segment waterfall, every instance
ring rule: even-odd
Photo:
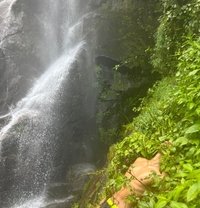
[[[65,173],[68,164],[73,164],[73,159],[69,157],[71,149],[74,143],[73,138],[80,139],[82,131],[88,131],[86,126],[80,129],[77,125],[78,121],[80,126],[84,116],[90,114],[85,111],[87,104],[92,105],[88,100],[94,100],[87,90],[83,90],[81,86],[87,86],[88,91],[90,87],[84,73],[84,68],[88,73],[88,68],[91,62],[87,40],[87,33],[84,32],[84,21],[89,18],[92,13],[88,11],[88,1],[63,0],[35,1],[35,3],[21,0],[9,1],[7,12],[8,20],[8,25],[12,25],[13,18],[13,14],[17,9],[26,8],[33,15],[39,26],[39,40],[36,41],[35,48],[39,48],[37,56],[42,65],[47,68],[41,72],[38,72],[32,87],[27,91],[25,96],[15,104],[10,107],[10,111],[5,115],[0,116],[0,120],[4,122],[0,130],[0,168],[1,172],[0,181],[0,200],[1,208],[41,208],[50,203],[45,200],[45,191],[54,176],[56,160],[62,159],[62,171]],[[77,148],[82,148],[80,152],[88,151],[87,143],[81,137],[81,143]],[[35,15],[32,8],[36,8],[38,15]],[[79,110],[73,116],[73,108]],[[71,199],[70,192],[68,198],[66,192],[66,200]],[[24,21],[25,14],[20,11]],[[64,113],[60,110],[67,109]],[[73,107],[74,103],[79,107]],[[71,122],[75,122],[72,127]],[[82,98],[78,97],[80,93]],[[62,124],[62,133],[60,132]],[[76,158],[75,163],[79,160]],[[83,116],[79,115],[83,112]],[[78,84],[80,86],[77,90]],[[89,158],[91,156],[84,156]],[[84,64],[88,65],[83,67]]]
[[[4,139],[9,130],[15,125],[22,119],[26,117],[26,116],[30,118],[41,116],[41,119],[45,117],[47,119],[47,123],[49,123],[50,118],[53,111],[52,107],[56,100],[56,95],[60,89],[63,82],[66,81],[67,77],[70,67],[76,58],[78,54],[83,47],[84,43],[82,40],[78,45],[71,49],[66,51],[63,55],[50,66],[47,70],[36,82],[33,87],[30,91],[25,98],[18,102],[15,108],[11,110],[7,117],[11,117],[9,123],[1,129],[0,134],[0,143]],[[42,123],[44,121],[39,121]]]

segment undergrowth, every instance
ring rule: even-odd
[[[103,178],[102,183],[98,185],[98,192],[94,193],[95,199],[84,200],[80,207],[87,208],[97,208],[101,200],[110,197],[124,185],[127,183],[124,174],[137,157],[151,158],[158,152],[162,153],[161,171],[165,173],[165,178],[161,178],[154,176],[154,183],[144,194],[142,198],[138,198],[133,195],[128,200],[132,202],[134,208],[200,208],[200,83],[200,40],[199,36],[200,30],[200,0],[160,0],[163,7],[163,14],[160,18],[160,25],[157,31],[156,38],[156,43],[152,57],[152,62],[155,70],[159,71],[165,77],[151,89],[139,108],[133,110],[140,114],[133,121],[124,127],[124,138],[118,143],[110,147],[108,158],[108,166],[101,173],[97,173],[97,178]]]
[[[125,126],[124,139],[110,148],[108,159],[108,167],[99,173],[94,178],[101,182],[98,184],[94,181],[93,185],[97,191],[88,199],[85,195],[81,206],[76,207],[92,208],[99,207],[98,205],[102,199],[109,198],[127,182],[124,175],[129,166],[133,163],[136,158],[140,156],[147,158],[151,158],[158,152],[162,153],[161,171],[165,173],[165,177],[161,179],[155,176],[153,185],[146,190],[142,198],[138,198],[133,195],[128,199],[133,203],[134,208],[200,208],[200,111],[200,38],[194,39],[189,38],[183,46],[182,51],[176,54],[178,60],[177,71],[175,75],[164,79],[158,83],[149,91],[148,95],[143,101],[141,107],[137,110],[141,113],[131,123]],[[89,186],[88,190],[92,189]]]
[[[158,152],[162,152],[162,165],[161,169],[166,175],[163,180],[157,178],[153,186],[146,192],[142,198],[131,197],[135,207],[142,208],[199,208],[200,206],[200,123],[200,37],[196,40],[188,39],[183,47],[183,51],[177,54],[178,62],[178,70],[175,76],[166,78],[151,89],[148,96],[143,102],[140,115],[131,122],[126,128],[125,134],[128,134],[122,141],[111,148],[109,158],[110,162],[107,171],[109,179],[105,191],[108,197],[122,186],[124,180],[122,176],[132,162],[139,156],[150,158]]]

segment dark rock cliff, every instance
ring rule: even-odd
[[[119,136],[120,126],[130,121],[135,114],[132,109],[140,104],[141,98],[145,96],[147,91],[159,77],[159,74],[151,72],[152,67],[150,63],[150,55],[148,51],[154,44],[154,36],[158,23],[157,19],[159,15],[158,4],[158,0],[139,0],[141,1],[135,0],[116,0],[114,1],[101,1],[97,10],[96,23],[97,38],[96,49],[96,55],[97,73],[99,96],[97,120],[98,120],[100,132],[100,137],[109,144],[117,140]]]

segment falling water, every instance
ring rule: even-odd
[[[7,123],[0,129],[1,161],[2,165],[7,163],[9,177],[1,186],[5,188],[1,197],[1,208],[13,207],[14,208],[39,208],[44,206],[45,200],[43,196],[45,196],[45,188],[52,175],[53,167],[52,162],[55,156],[56,147],[56,142],[58,139],[57,131],[55,122],[58,120],[58,115],[55,109],[58,104],[66,85],[69,80],[69,76],[81,54],[87,50],[87,43],[83,31],[83,25],[84,19],[89,17],[90,13],[86,13],[86,6],[82,7],[79,1],[70,0],[62,1],[49,0],[49,5],[42,1],[39,6],[44,8],[49,11],[45,13],[44,17],[40,16],[39,20],[43,26],[43,34],[41,41],[49,44],[41,49],[41,61],[52,63],[34,83],[32,88],[28,91],[27,95],[18,102],[15,106],[10,108],[10,112],[0,117],[0,119],[4,119]],[[10,165],[9,161],[3,161],[4,156],[8,151],[13,153],[14,157],[13,164]],[[19,1],[14,0],[10,5],[9,12],[12,12],[12,5]],[[62,15],[59,13],[62,8]]]
[[[65,81],[69,71],[70,67],[76,58],[81,49],[83,48],[84,42],[82,41],[77,45],[73,48],[65,52],[55,63],[51,66],[47,70],[36,82],[33,87],[27,95],[27,96],[17,103],[16,107],[10,111],[11,112],[5,116],[10,117],[9,123],[1,129],[0,134],[0,143],[4,139],[9,130],[22,119],[26,117],[32,118],[30,117],[44,116],[48,120],[46,117],[50,116],[52,109],[51,109],[56,100],[56,95],[60,89],[61,85]]]

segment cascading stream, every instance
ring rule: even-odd
[[[15,106],[10,109],[10,112],[5,115],[0,116],[0,120],[4,120],[5,123],[0,130],[0,138],[1,152],[0,163],[4,172],[3,177],[7,175],[7,178],[0,179],[1,191],[0,203],[2,208],[41,208],[45,206],[45,193],[45,189],[48,184],[54,170],[53,160],[59,148],[57,142],[59,143],[59,134],[56,134],[59,130],[57,122],[62,114],[58,114],[58,109],[62,102],[62,97],[65,92],[70,86],[71,73],[76,69],[79,59],[87,53],[87,42],[84,40],[85,34],[83,34],[83,23],[85,19],[89,17],[89,13],[87,14],[86,10],[79,1],[69,0],[65,1],[61,0],[57,1],[53,0],[49,0],[48,6],[51,7],[51,11],[45,13],[44,17],[40,16],[39,23],[45,25],[42,27],[43,35],[40,40],[53,45],[50,52],[49,47],[41,49],[41,60],[44,64],[46,59],[52,63],[43,74],[39,76],[25,97],[20,100]],[[20,1],[16,0],[9,5],[10,16],[15,4],[20,4]],[[46,4],[45,1],[36,7],[45,8]],[[68,109],[69,113],[64,116],[71,117],[70,109]],[[59,13],[61,9],[63,14]],[[74,76],[79,78],[79,75]]]
[[[79,52],[80,52],[84,45],[84,41],[82,41],[72,49],[66,52],[51,66],[47,70],[36,82],[32,89],[30,91],[27,96],[17,103],[16,107],[10,111],[11,112],[5,116],[11,118],[8,124],[1,129],[0,134],[0,143],[4,139],[9,130],[23,118],[23,117],[48,116],[48,114],[52,112],[52,107],[56,100],[56,95],[60,89],[63,82],[66,81],[66,78],[69,72],[70,67],[77,57]]]

